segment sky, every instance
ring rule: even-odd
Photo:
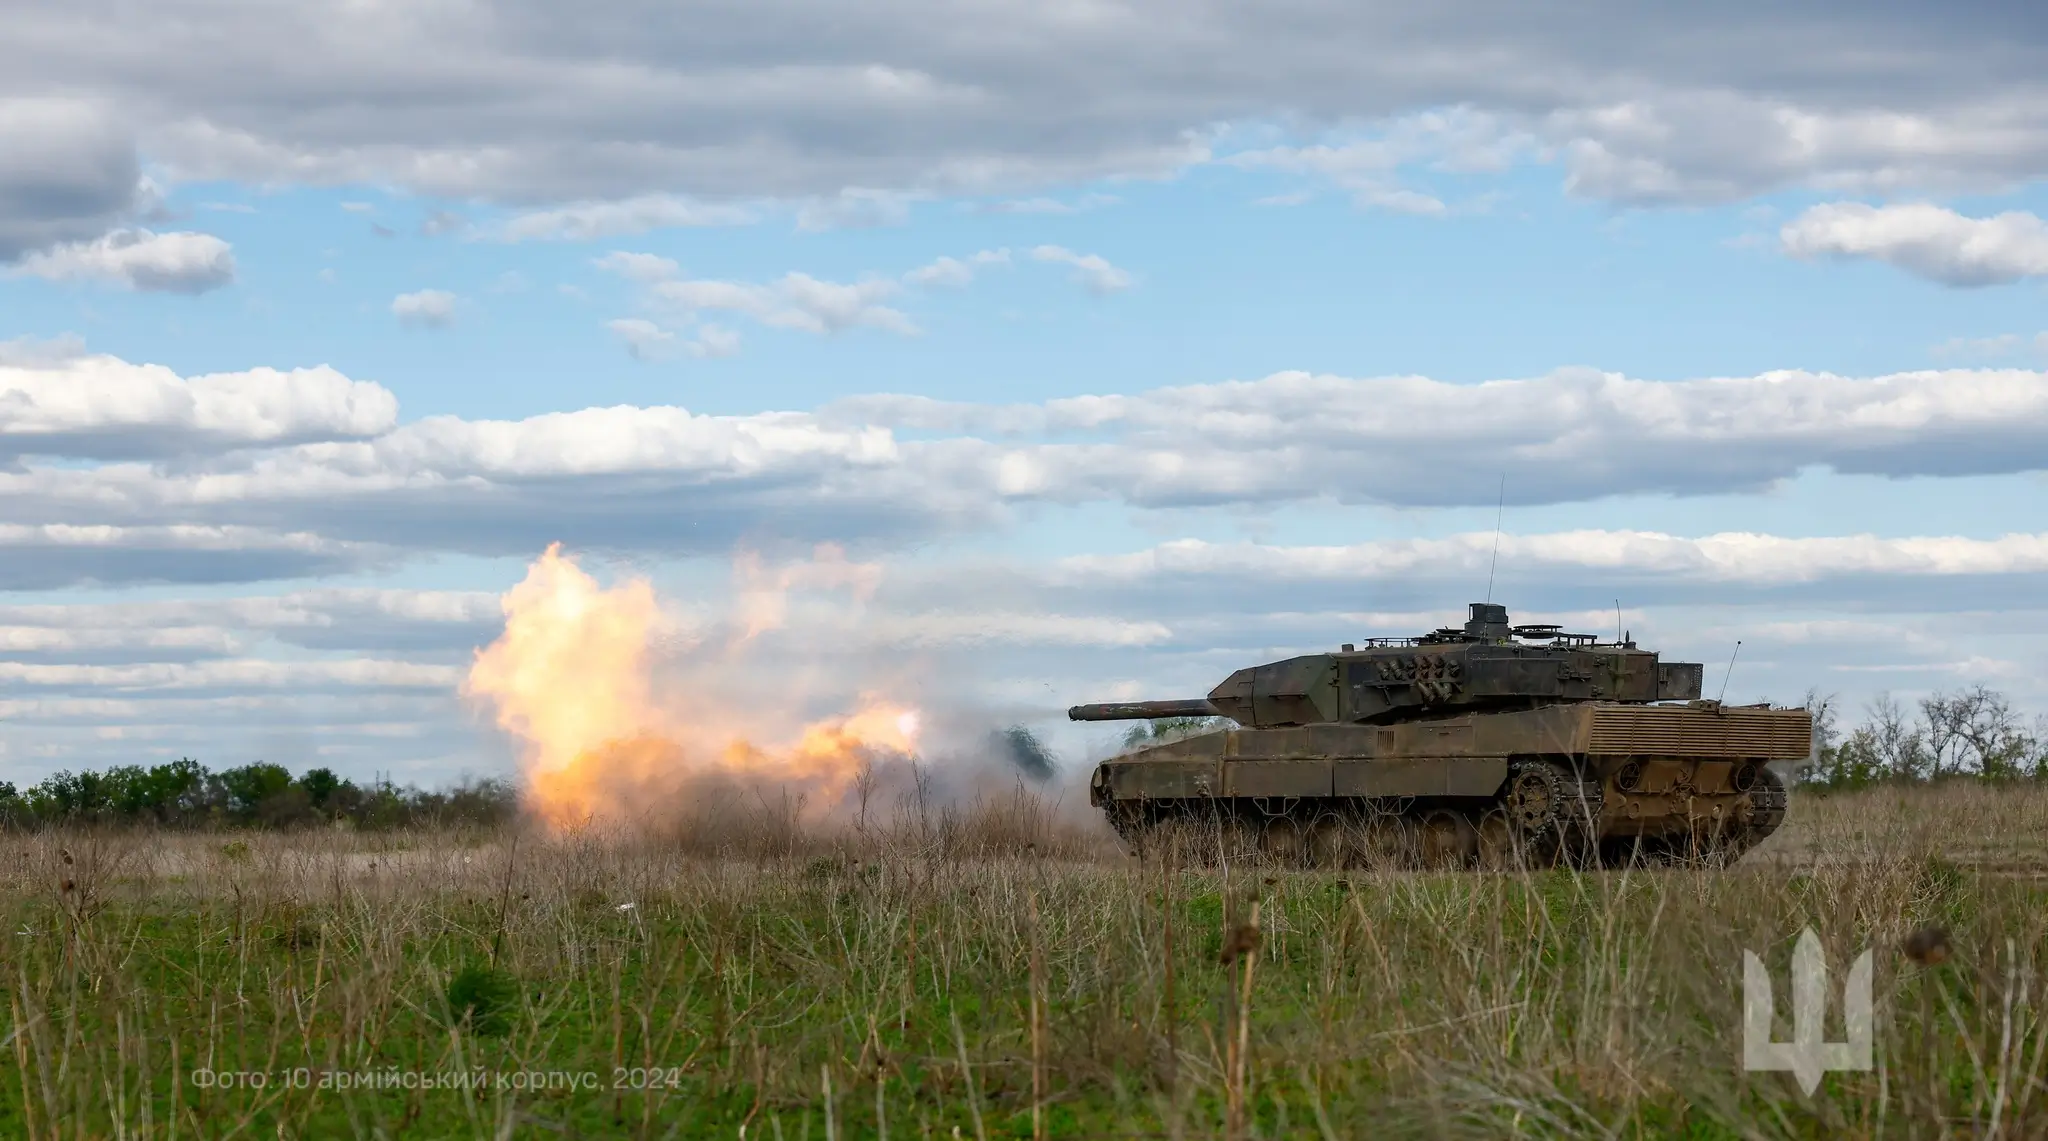
[[[513,747],[460,687],[473,655],[503,628],[499,598],[557,541],[606,583],[645,576],[702,641],[736,623],[762,580],[790,594],[756,664],[811,679],[762,719],[798,722],[877,685],[964,724],[1029,724],[1078,765],[1116,733],[1063,720],[1075,701],[1200,695],[1238,666],[1451,623],[1488,594],[1522,620],[1629,633],[1747,702],[1832,694],[1844,709],[1982,683],[2048,713],[2048,18],[2026,4],[1572,4],[1011,0],[548,5],[525,0],[293,3],[0,1],[0,780],[185,756],[432,783],[511,770]]]

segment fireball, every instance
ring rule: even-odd
[[[782,625],[788,590],[845,588],[862,601],[873,591],[879,568],[848,562],[838,548],[820,547],[812,563],[765,572],[756,556],[744,552],[736,561],[737,596],[729,623],[740,632],[721,655],[711,655],[662,604],[650,582],[634,577],[605,588],[553,544],[502,599],[506,628],[497,640],[477,652],[462,694],[489,707],[496,725],[517,742],[527,801],[537,816],[556,828],[647,813],[694,777],[716,775],[800,786],[826,804],[844,792],[862,767],[879,757],[915,755],[920,724],[919,712],[876,693],[857,694],[846,714],[805,722],[790,706],[804,696],[771,684],[765,692],[745,692],[747,674],[733,659],[756,651],[758,635]]]

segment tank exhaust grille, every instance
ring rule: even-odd
[[[1811,749],[1811,718],[1802,710],[1728,709],[1715,710],[1648,706],[1629,708],[1602,708],[1594,711],[1588,751],[1598,755],[1756,758],[1791,761],[1808,759]]]

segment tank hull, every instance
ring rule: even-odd
[[[1486,863],[1510,848],[1520,860],[1736,857],[1776,830],[1785,809],[1784,788],[1769,764],[1806,760],[1811,752],[1811,718],[1804,709],[1580,702],[1509,712],[1476,713],[1386,725],[1332,724],[1215,730],[1146,747],[1105,761],[1093,773],[1090,798],[1133,844],[1142,845],[1161,825],[1190,820],[1226,821],[1276,856],[1346,864],[1380,857],[1441,863]]]

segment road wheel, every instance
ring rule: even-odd
[[[1508,870],[1521,866],[1522,860],[1517,834],[1506,813],[1497,809],[1483,815],[1476,827],[1476,843],[1478,863],[1484,869],[1496,871]]]
[[[1300,822],[1289,816],[1267,818],[1262,830],[1260,846],[1263,855],[1271,862],[1277,865],[1293,867],[1305,863],[1306,848],[1304,830]]]
[[[1418,843],[1420,861],[1426,869],[1447,869],[1464,867],[1474,858],[1478,848],[1478,835],[1470,820],[1460,813],[1440,809],[1427,814],[1420,820]]]
[[[1414,867],[1417,862],[1416,823],[1408,817],[1384,813],[1367,818],[1360,827],[1360,846],[1364,864],[1375,870],[1400,870]]]
[[[1312,866],[1329,869],[1341,868],[1346,865],[1350,847],[1350,836],[1343,820],[1334,813],[1326,813],[1311,823],[1306,836],[1306,856]]]

